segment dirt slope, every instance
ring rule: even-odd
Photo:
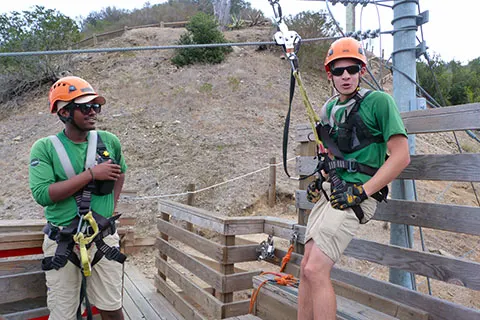
[[[235,48],[224,63],[217,65],[200,65],[177,69],[169,61],[173,51],[147,51],[75,55],[71,73],[85,78],[108,99],[99,120],[98,129],[111,131],[121,139],[129,168],[124,189],[137,191],[138,195],[150,197],[184,192],[189,183],[194,183],[197,189],[205,188],[268,166],[269,157],[275,156],[280,162],[283,124],[288,102],[289,64],[280,58],[280,51],[272,50],[256,51],[255,47]],[[28,156],[30,147],[38,138],[53,134],[63,128],[56,116],[48,114],[47,97],[48,85],[29,96],[20,100],[17,110],[0,119],[0,219],[43,218],[42,209],[32,200],[28,186]],[[273,215],[296,219],[293,195],[297,182],[288,180],[279,167],[277,178],[279,194],[284,195],[282,202],[271,210],[263,204],[268,184],[268,170],[196,194],[196,205],[223,215]],[[418,184],[419,200],[476,205],[471,186],[467,184],[430,183],[422,182]],[[152,28],[127,31],[126,35],[101,45],[110,47],[167,45],[174,44],[184,30]],[[478,250],[471,250],[478,246],[478,238],[427,230],[425,236],[428,248],[443,249],[457,256],[468,255],[469,259],[480,261]],[[151,227],[157,213],[157,203],[155,199],[121,200],[130,203],[136,209],[129,213],[138,217],[138,231],[155,233]],[[454,138],[450,134],[420,136],[417,142],[417,153],[455,153]],[[312,103],[317,106],[324,101],[330,91],[326,80],[304,74],[304,81]],[[237,42],[270,40],[272,32],[268,27],[226,32],[227,39]],[[479,308],[479,293],[450,286],[444,297]],[[383,268],[344,257],[342,263],[354,269],[385,279],[389,273]],[[370,222],[362,231],[361,237],[388,243],[388,232],[380,222]],[[306,122],[304,108],[297,94],[293,113],[292,128],[297,124]],[[464,134],[460,134],[460,141],[465,148],[477,148]],[[288,157],[295,156],[295,144],[291,142]],[[170,199],[185,201],[184,195]],[[149,257],[135,257],[140,263]],[[290,162],[290,171],[294,173],[294,163]]]

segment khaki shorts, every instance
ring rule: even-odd
[[[322,195],[321,199],[317,202],[309,215],[307,225],[305,237],[305,243],[312,239],[316,245],[320,249],[336,263],[356,233],[360,224],[355,214],[352,209],[340,210],[332,208],[329,201]],[[365,216],[363,222],[369,221],[374,215],[377,205],[377,201],[370,197],[360,204]],[[330,196],[330,183],[324,182],[322,186]]]
[[[76,312],[79,305],[80,297],[80,292],[82,277],[80,269],[69,261],[64,267],[58,270],[50,270],[45,272],[46,276],[47,294],[47,303],[50,314],[49,320],[76,320]],[[114,311],[122,308],[122,282],[123,268],[121,264],[117,262],[103,258],[93,266],[91,276],[87,277],[87,296],[91,304],[104,311]],[[57,243],[45,236],[43,244],[44,257],[54,256],[57,247]],[[116,232],[114,235],[109,235],[103,239],[106,244],[113,247],[119,247],[119,237]],[[93,257],[96,251],[95,245],[91,246],[91,257]],[[78,253],[78,248],[73,249]]]

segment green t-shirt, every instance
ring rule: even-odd
[[[374,91],[365,97],[361,104],[358,112],[366,126],[374,136],[381,135],[385,141],[380,143],[373,143],[361,149],[351,153],[344,153],[344,159],[355,159],[360,163],[376,168],[380,168],[384,164],[387,152],[387,142],[391,136],[400,134],[401,135],[408,136],[394,99],[389,94],[379,91]],[[350,173],[343,169],[336,169],[340,178],[348,182],[357,183],[365,183],[372,177],[362,173]],[[330,119],[332,108],[336,105],[341,105],[336,99],[327,105],[327,115]],[[345,111],[345,107],[339,107],[335,113],[335,117],[339,123]],[[335,135],[332,139],[336,142],[337,138]]]
[[[50,198],[48,190],[51,184],[68,179],[53,144],[50,138],[46,137],[36,141],[30,151],[29,183],[32,194],[37,203],[43,206],[46,219],[50,222],[58,226],[67,226],[75,217],[77,213],[77,205],[73,196],[61,201],[54,203]],[[73,168],[77,175],[84,171],[88,142],[76,143],[67,138],[63,131],[57,134],[57,136],[64,146]],[[122,153],[120,141],[114,134],[104,131],[97,131],[100,136],[112,158],[121,166],[122,173],[126,172],[127,167]],[[112,216],[114,209],[114,192],[103,196],[92,195],[91,202],[91,206],[92,210],[107,218]]]

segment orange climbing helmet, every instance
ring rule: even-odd
[[[74,76],[69,76],[60,79],[54,83],[50,89],[49,96],[50,113],[56,113],[60,109],[67,105],[71,101],[75,100],[76,103],[86,103],[95,99],[97,103],[103,105],[106,101],[104,97],[97,94],[96,92],[89,83],[81,78]]]
[[[328,73],[330,70],[330,64],[334,61],[338,59],[347,58],[356,59],[362,62],[362,66],[366,66],[367,60],[364,51],[360,42],[353,38],[349,37],[345,37],[337,40],[332,43],[328,51],[324,64],[325,69]]]

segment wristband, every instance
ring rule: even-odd
[[[94,174],[92,168],[88,168],[88,170],[90,173],[92,177],[92,181],[96,181],[95,180]]]

